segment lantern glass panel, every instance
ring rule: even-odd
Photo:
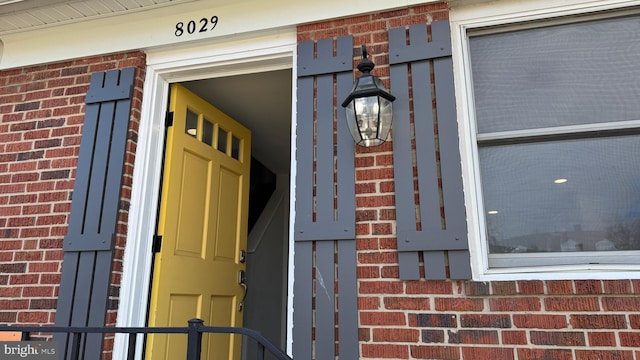
[[[351,100],[346,107],[346,118],[349,130],[353,138],[356,143],[360,143],[361,139],[360,132],[359,134],[359,129],[356,122],[356,116],[355,112],[354,105],[355,100]]]
[[[378,123],[379,105],[377,100],[377,96],[372,96],[368,97],[355,99],[355,109],[359,127],[362,137],[366,139],[376,138],[378,131]]]
[[[381,79],[377,77],[373,76],[374,82],[375,82],[375,86],[380,89],[386,91],[384,92],[388,92],[388,91],[384,85]]]
[[[357,90],[368,90],[373,89],[377,86],[377,82],[378,78],[371,75],[364,75],[357,79]]]
[[[380,122],[378,132],[378,136],[381,140],[380,144],[385,141],[388,137],[391,128],[392,118],[392,102],[382,97],[378,97],[379,101],[380,113]]]

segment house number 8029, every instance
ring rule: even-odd
[[[213,30],[216,26],[218,22],[218,16],[212,16],[210,19],[206,18],[202,18],[198,21],[194,20],[191,20],[187,22],[180,22],[176,23],[174,35],[179,37],[186,33],[188,34],[201,33]]]

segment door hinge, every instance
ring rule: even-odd
[[[165,125],[167,128],[173,126],[174,112],[170,111],[169,110],[166,114],[165,121]]]
[[[153,242],[152,251],[155,253],[159,253],[161,250],[162,240],[162,236],[160,235],[154,235]]]

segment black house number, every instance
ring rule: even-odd
[[[175,28],[175,36],[179,37],[186,33],[190,35],[196,33],[203,33],[208,31],[212,31],[216,26],[218,22],[218,16],[213,16],[210,18],[202,18],[198,21],[194,20],[191,20],[187,22],[177,22]]]

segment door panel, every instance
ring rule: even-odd
[[[174,294],[169,297],[169,315],[170,323],[176,323],[185,318],[192,318],[196,316],[197,310],[200,306],[201,301],[201,297],[195,294],[187,295],[182,295]],[[184,357],[187,347],[186,337],[169,336],[165,344],[158,345],[163,347],[164,356],[157,358],[168,359],[178,359]]]
[[[206,195],[211,185],[210,176],[210,161],[196,154],[185,152],[183,158],[182,174],[180,176],[181,183],[180,196],[177,206],[179,207],[176,242],[174,255],[188,256],[205,258],[206,235],[207,225],[205,223],[206,215],[210,204]]]
[[[174,122],[168,131],[158,233],[163,239],[162,248],[155,258],[148,326],[186,326],[189,319],[202,318],[207,326],[242,326],[242,311],[237,307],[243,296],[243,289],[238,283],[238,273],[246,268],[239,260],[240,250],[246,250],[250,153],[250,131],[183,87],[172,84],[170,107],[174,114]],[[153,335],[148,338],[147,359],[175,359],[184,357],[186,349],[186,335]],[[240,356],[240,339],[230,335],[203,335],[203,359],[237,360]]]
[[[217,296],[213,296],[209,304],[210,310],[210,317],[207,322],[213,324],[229,324],[233,323],[233,315],[236,311],[236,303],[232,297]],[[241,338],[236,336],[217,334],[212,334],[203,339],[203,349],[206,345],[210,349],[219,349],[215,354],[215,358],[224,359],[229,359],[230,357],[229,350],[237,347],[234,342],[241,343]],[[239,349],[237,351],[239,354]]]
[[[237,198],[241,184],[241,176],[225,169],[221,169],[220,172],[219,200],[218,204],[223,208],[219,208],[217,224],[237,224],[239,215],[239,202]],[[235,237],[238,232],[235,228],[219,226],[217,228],[218,232],[216,237],[215,260],[220,261],[234,261],[236,250],[233,246],[234,242],[223,240]]]

